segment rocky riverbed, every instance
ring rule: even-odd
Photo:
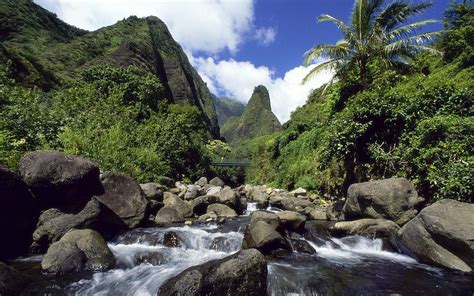
[[[248,185],[231,188],[217,177],[209,180],[203,177],[190,185],[164,177],[154,183],[140,184],[128,177],[110,172],[102,173],[94,163],[86,159],[53,152],[34,152],[21,159],[19,176],[0,166],[0,194],[6,207],[1,207],[0,230],[9,242],[1,245],[0,279],[0,295],[309,295],[400,294],[473,295],[474,222],[473,205],[445,199],[428,206],[408,180],[401,178],[374,181],[351,185],[347,198],[334,202],[325,202],[301,188],[291,191]]]

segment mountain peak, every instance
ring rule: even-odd
[[[250,109],[264,109],[266,110],[271,111],[271,107],[270,96],[268,91],[266,87],[262,85],[257,85],[254,89],[253,93],[248,103],[249,110]]]

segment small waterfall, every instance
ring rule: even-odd
[[[258,210],[257,205],[257,203],[255,202],[247,202],[247,207],[245,213],[246,216],[251,215],[251,213]]]
[[[195,227],[185,226],[183,227],[135,229],[119,237],[109,245],[117,260],[117,268],[108,272],[96,273],[91,280],[82,280],[71,285],[69,291],[76,295],[155,295],[159,287],[168,279],[189,267],[225,257],[240,250],[243,234],[233,231],[224,233],[216,231],[216,226]],[[167,247],[163,245],[163,238],[167,232],[172,232],[178,239],[180,247]]]

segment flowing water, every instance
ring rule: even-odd
[[[370,239],[358,236],[350,236],[342,238],[321,238],[306,240],[302,237],[295,238],[309,245],[314,250],[314,254],[294,252],[284,257],[270,260],[268,266],[267,291],[269,295],[389,295],[397,294],[410,295],[416,294],[437,295],[474,295],[473,277],[456,274],[421,264],[411,257],[385,250],[381,239]],[[39,280],[24,295],[155,295],[159,287],[168,279],[189,267],[228,256],[240,250],[243,237],[243,230],[249,219],[248,215],[256,209],[256,204],[249,203],[246,215],[219,225],[214,224],[195,226],[179,226],[164,228],[144,228],[131,230],[108,243],[117,260],[117,267],[109,272],[83,273],[57,278],[40,274],[38,267],[41,257],[35,257],[19,260],[15,263],[27,272],[37,272]],[[165,233],[173,233],[179,246],[175,247],[164,246]],[[36,268],[25,269],[25,263]]]

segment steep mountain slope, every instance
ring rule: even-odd
[[[241,116],[245,108],[245,104],[237,100],[225,97],[220,97],[214,96],[214,100],[216,109],[217,117],[219,126],[222,127],[230,117],[238,116],[237,117]]]
[[[282,127],[277,117],[273,113],[271,109],[270,98],[268,91],[265,86],[260,85],[256,87],[243,113],[240,117],[230,117],[221,130],[222,136],[230,143],[235,143],[254,138],[259,136],[271,134],[282,129]]]
[[[136,66],[144,72],[156,75],[164,85],[167,98],[172,102],[197,106],[203,114],[203,118],[215,138],[220,134],[213,99],[206,85],[190,63],[182,48],[172,37],[165,24],[156,17],[139,18],[131,17],[116,24],[93,32],[87,32],[68,25],[61,21],[54,15],[28,0],[15,1],[7,0],[0,4],[0,32],[2,32],[2,45],[0,49],[0,62],[13,61],[15,71],[14,75],[18,82],[30,87],[37,86],[47,91],[67,84],[86,68],[100,64],[107,64],[121,67]]]

